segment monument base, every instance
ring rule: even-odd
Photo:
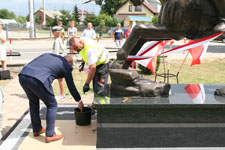
[[[126,97],[117,97],[109,96],[109,103],[101,103],[99,97],[95,97],[95,103],[97,110],[97,149],[119,149],[117,148],[126,149],[150,148],[197,147],[202,147],[206,148],[215,147],[225,147],[225,103],[223,103],[214,98],[214,91],[218,88],[222,87],[222,85],[204,85],[204,95],[201,100],[192,100],[197,91],[188,92],[187,88],[192,87],[189,85],[171,85],[171,92],[169,97]],[[197,89],[196,87],[191,89]]]

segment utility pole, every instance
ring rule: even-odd
[[[33,0],[29,0],[29,11],[30,25],[30,35],[29,33],[31,39],[32,38],[34,37],[34,22],[33,9]]]
[[[43,25],[46,25],[46,21],[45,10],[45,0],[42,0],[43,6]]]

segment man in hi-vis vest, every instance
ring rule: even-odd
[[[106,93],[105,88],[107,83],[108,77],[108,70],[109,66],[108,64],[109,60],[108,51],[104,49],[105,48],[91,39],[87,38],[79,38],[74,37],[69,40],[70,48],[71,49],[73,49],[78,52],[81,56],[83,60],[83,63],[81,68],[80,71],[83,70],[84,64],[85,63],[89,65],[89,71],[83,90],[84,93],[90,90],[89,84],[93,78],[93,87],[94,91],[96,94],[104,96]]]

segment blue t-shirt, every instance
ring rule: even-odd
[[[121,29],[117,29],[115,30],[114,31],[114,36],[115,40],[122,40],[123,30]]]

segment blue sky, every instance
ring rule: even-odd
[[[58,10],[65,9],[70,11],[71,13],[72,11],[74,6],[77,5],[79,9],[84,10],[86,10],[90,12],[95,12],[93,13],[98,14],[100,10],[100,7],[93,2],[87,4],[83,4],[81,3],[85,0],[45,0],[45,5],[46,9],[53,10]],[[7,9],[14,12],[17,16],[20,15],[26,16],[28,13],[28,0],[1,0],[0,9],[6,8]],[[35,6],[35,11],[42,7],[42,0],[34,0]]]

